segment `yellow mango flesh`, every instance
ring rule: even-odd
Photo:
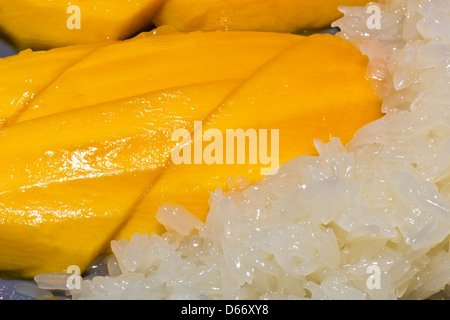
[[[247,31],[296,32],[307,29],[320,29],[328,26],[342,15],[338,10],[338,6],[364,6],[370,0],[317,0],[311,1],[297,0],[179,0],[167,0],[153,20],[156,26],[171,25],[181,31],[189,31],[200,30],[209,31],[214,30]]]
[[[214,83],[163,91],[105,105],[94,106],[14,125],[3,130],[0,142],[0,153],[6,167],[1,167],[0,216],[0,262],[2,271],[9,271],[24,277],[31,277],[38,273],[65,270],[71,260],[83,269],[102,252],[146,187],[156,179],[165,164],[172,145],[169,133],[178,127],[190,128],[193,119],[203,117],[235,86],[235,82],[226,81],[222,83]]]
[[[243,32],[195,32],[190,34],[166,34],[92,46],[78,46],[26,54],[0,61],[5,70],[18,70],[13,77],[15,84],[6,76],[0,78],[0,111],[5,107],[3,126],[0,133],[0,270],[20,277],[31,277],[39,273],[61,271],[74,264],[83,269],[108,247],[111,239],[131,236],[135,232],[162,232],[163,228],[155,219],[157,207],[169,201],[183,205],[204,221],[207,212],[209,194],[217,188],[225,186],[229,176],[245,176],[253,182],[261,178],[261,165],[174,165],[171,161],[171,153],[179,143],[171,138],[176,129],[194,130],[194,121],[202,121],[205,129],[280,129],[280,164],[302,154],[314,154],[312,139],[320,138],[326,141],[335,136],[347,141],[360,126],[379,117],[381,101],[376,97],[365,74],[368,59],[344,40],[326,35],[304,37],[286,34]],[[16,88],[17,98],[1,88]],[[15,105],[27,90],[34,93]],[[32,59],[38,59],[39,63],[31,64]]]
[[[99,45],[95,44],[60,49],[47,52],[34,52],[30,50],[21,51],[18,55],[8,58],[0,59],[0,75],[4,75],[0,80],[0,128],[8,122],[14,121],[27,105],[31,101],[41,92],[47,88],[58,76],[62,74],[75,63],[90,53]],[[46,64],[46,68],[37,68],[37,66]],[[51,59],[52,63],[48,63]]]
[[[312,140],[319,139],[328,143],[332,137],[338,137],[345,144],[350,140],[357,129],[367,123],[380,117],[380,99],[374,94],[370,83],[364,79],[368,60],[355,47],[336,37],[327,35],[314,35],[306,38],[269,61],[252,75],[207,118],[203,120],[203,135],[210,129],[219,129],[226,139],[226,129],[260,130],[267,129],[270,138],[270,130],[279,130],[279,160],[280,164],[302,155],[318,155]],[[155,217],[158,207],[169,204],[181,205],[205,222],[209,208],[208,200],[211,192],[217,189],[228,190],[228,177],[237,178],[242,176],[254,182],[264,178],[261,169],[271,167],[260,162],[253,165],[248,161],[244,164],[227,164],[224,156],[223,164],[194,164],[194,159],[188,164],[171,164],[165,169],[133,213],[117,237],[129,239],[135,232],[141,233],[157,229],[159,233],[164,230]],[[248,139],[245,154],[249,155],[250,143]],[[191,141],[190,149],[194,152],[194,141]],[[203,155],[208,144],[203,142]]]
[[[294,32],[303,30],[318,29],[330,26],[331,22],[342,16],[338,9],[339,6],[361,6],[367,4],[370,0],[322,0],[312,1],[290,0],[132,0],[125,1],[115,0],[88,0],[66,1],[42,0],[16,0],[3,2],[0,7],[0,34],[11,42],[17,50],[31,49],[40,50],[77,44],[94,43],[100,41],[125,39],[152,26],[170,25],[181,31],[212,30],[247,31]]]
[[[144,192],[160,174],[168,160],[175,143],[171,141],[171,133],[178,128],[193,129],[194,120],[206,117],[233,90],[262,64],[300,39],[292,35],[259,34],[245,33],[233,34],[220,32],[155,36],[99,45],[95,49],[84,46],[71,48],[77,53],[69,54],[70,48],[23,54],[3,60],[0,64],[14,77],[5,76],[0,79],[0,87],[6,95],[0,95],[1,109],[6,110],[0,136],[0,246],[0,271],[24,277],[31,277],[39,273],[63,270],[73,263],[83,269],[108,246],[110,240],[124,222]],[[25,90],[34,92],[27,100],[16,103]],[[16,88],[18,96],[15,100],[5,89]],[[56,70],[55,57],[60,57],[60,67]],[[166,60],[175,57],[180,61]],[[33,59],[40,63],[30,64]]]
[[[214,82],[219,80],[244,79],[268,59],[299,39],[294,35],[260,34],[246,33],[231,34],[224,32],[211,33],[170,34],[148,38],[144,37],[116,43],[111,46],[107,45],[96,50],[87,57],[73,66],[52,82],[51,86],[29,104],[26,111],[19,116],[16,123],[58,112],[66,111],[95,104],[141,94],[146,92],[200,83]],[[217,62],[221,56],[223,63]]]
[[[0,8],[0,32],[6,35],[18,50],[29,48],[36,49],[46,49],[76,44],[93,43],[100,41],[125,39],[151,25],[151,21],[154,15],[161,6],[165,0],[130,0],[126,1],[116,0],[78,0],[74,1],[30,0],[16,0],[12,1],[2,1]],[[74,11],[73,5],[78,7]]]

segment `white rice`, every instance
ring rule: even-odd
[[[132,240],[112,241],[113,255],[107,258],[108,275],[82,279],[81,288],[67,292],[74,299],[425,299],[439,292],[448,293],[450,281],[450,45],[450,0],[389,0],[384,4],[377,4],[381,9],[381,29],[367,29],[366,21],[370,15],[365,8],[341,8],[346,16],[335,23],[342,31],[337,35],[349,39],[371,58],[368,73],[379,95],[384,99],[383,110],[387,116],[360,129],[346,148],[337,139],[327,144],[315,141],[320,157],[300,157],[282,165],[277,174],[268,176],[259,183],[249,186],[244,179],[229,182],[244,187],[227,195],[219,189],[211,195],[211,209],[204,225],[181,208],[175,206],[159,209],[158,218],[171,231],[161,235],[134,234]],[[52,275],[41,275],[37,282],[48,283]]]

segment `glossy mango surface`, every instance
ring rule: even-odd
[[[7,1],[0,1],[0,35],[9,40],[17,50],[31,49],[39,50],[78,44],[94,43],[100,41],[127,39],[138,33],[156,26],[170,25],[180,31],[208,31],[217,30],[240,31],[296,32],[326,28],[330,26],[332,22],[342,16],[338,6],[361,6],[367,4],[369,0],[226,0],[121,0],[21,0]]]
[[[10,40],[17,50],[23,50],[28,48],[39,50],[78,44],[94,43],[101,41],[125,39],[152,25],[152,20],[155,14],[160,8],[165,0],[78,0],[74,1],[66,0],[19,0],[9,1],[3,0],[0,4],[0,33]]]
[[[305,30],[318,29],[329,27],[331,23],[343,15],[338,9],[339,6],[363,6],[372,1],[366,0],[247,0],[167,0],[154,18],[154,22],[157,26],[166,25],[173,25],[177,30],[184,31],[202,30],[207,31],[214,30],[247,31],[296,32]]]
[[[381,101],[375,94],[366,76],[367,58],[345,40],[329,35],[305,37],[289,34],[254,32],[227,32],[217,31],[148,35],[129,40],[68,47],[41,52],[26,51],[16,56],[0,60],[0,202],[0,271],[23,277],[32,277],[39,273],[62,271],[72,264],[84,269],[100,254],[108,250],[111,239],[128,238],[136,232],[162,232],[165,228],[154,218],[158,207],[168,203],[183,205],[203,221],[207,215],[209,194],[220,187],[226,189],[228,178],[244,176],[252,182],[262,178],[262,163],[174,164],[172,155],[182,142],[173,139],[173,133],[178,130],[195,133],[195,123],[202,122],[201,137],[211,129],[224,133],[229,129],[277,130],[279,134],[279,164],[304,154],[315,154],[313,139],[318,138],[326,142],[332,137],[340,137],[345,144],[359,127],[380,117]],[[250,146],[245,146],[245,151],[251,154]]]

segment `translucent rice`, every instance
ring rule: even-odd
[[[295,158],[281,166],[277,173],[249,186],[244,180],[231,180],[230,184],[238,188],[228,194],[218,190],[211,195],[211,208],[205,224],[200,223],[185,210],[174,205],[159,209],[157,217],[170,231],[162,235],[135,234],[130,241],[112,241],[112,255],[107,258],[108,275],[85,278],[81,282],[81,288],[67,292],[73,299],[417,299],[426,299],[438,293],[445,296],[449,292],[450,274],[450,47],[450,2],[446,0],[389,0],[384,4],[376,4],[381,12],[380,28],[369,28],[367,22],[374,13],[365,7],[342,8],[345,17],[334,23],[342,30],[337,34],[358,46],[371,60],[368,73],[378,94],[384,99],[384,117],[360,129],[345,148],[337,138],[328,143],[314,141],[321,156]]]

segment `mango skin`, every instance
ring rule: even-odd
[[[50,0],[15,0],[13,1],[3,1],[0,5],[0,35],[3,34],[13,45],[19,51],[29,48],[36,50],[44,50],[57,47],[79,44],[95,43],[101,41],[125,39],[152,25],[152,19],[165,0],[132,0],[128,1],[114,0],[78,0],[74,1]],[[77,12],[68,7],[75,4],[79,9],[79,19],[75,20]],[[76,21],[80,22],[79,28],[73,28]]]
[[[316,0],[310,1],[302,0],[177,0],[167,0],[163,6],[154,17],[155,26],[170,25],[183,32],[198,30],[209,31],[214,30],[247,31],[294,32],[319,29],[329,27],[331,23],[342,16],[338,6],[363,6],[372,1],[366,0]]]
[[[203,121],[205,130],[215,128],[220,130],[246,128],[280,129],[280,164],[302,154],[314,154],[312,138],[320,138],[326,142],[332,137],[341,137],[345,144],[359,127],[381,116],[381,100],[376,96],[365,75],[368,59],[346,41],[330,35],[305,37],[288,34],[253,32],[224,32],[219,31],[166,34],[136,38],[131,40],[54,49],[46,52],[30,52],[0,61],[0,67],[8,74],[16,70],[13,84],[8,76],[0,78],[0,105],[8,105],[0,132],[0,270],[12,276],[30,278],[39,273],[64,271],[69,265],[77,265],[83,270],[99,255],[107,251],[111,239],[130,238],[135,232],[160,233],[165,230],[154,217],[159,206],[171,201],[182,205],[203,220],[207,217],[209,194],[219,187],[225,188],[229,177],[246,176],[251,182],[261,178],[260,165],[173,165],[170,154],[178,144],[170,138],[173,131],[182,128],[192,132],[194,121]],[[18,88],[13,96],[1,88]]]

